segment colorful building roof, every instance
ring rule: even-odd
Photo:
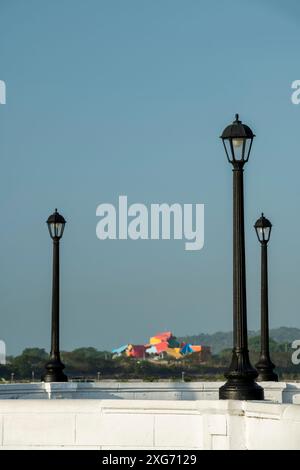
[[[164,332],[158,333],[152,337],[150,339],[150,344],[157,344],[163,342],[167,342],[172,336],[172,334],[169,330],[168,332]]]
[[[112,350],[113,355],[114,354],[118,354],[118,355],[126,351],[128,347],[128,344],[127,344],[125,345],[124,345],[118,348]]]
[[[176,358],[174,359],[178,359],[182,357],[181,353],[181,349],[179,348],[167,348],[166,353],[170,356]]]
[[[128,357],[140,358],[144,358],[146,349],[147,348],[143,345],[129,345],[127,349],[126,353]]]
[[[143,345],[136,345],[130,344],[124,345],[119,348],[113,350],[112,352],[118,355],[125,354],[129,357],[140,358],[145,358],[146,353],[149,355],[154,354],[158,355],[164,352],[170,356],[178,359],[183,356],[189,354],[195,353],[195,352],[199,353],[203,351],[208,351],[211,349],[208,347],[204,347],[200,345],[184,344],[180,344],[170,331],[161,332],[150,338],[149,344]]]

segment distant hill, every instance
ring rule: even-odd
[[[232,332],[215,332],[217,333],[209,334],[201,333],[197,335],[189,335],[181,337],[177,337],[179,341],[195,344],[200,344],[204,346],[209,346],[212,348],[212,352],[216,354],[225,349],[232,348]],[[300,328],[284,327],[273,329],[270,330],[270,337],[274,340],[279,343],[290,343],[296,339],[300,339]],[[261,331],[249,331],[249,337],[259,336]]]

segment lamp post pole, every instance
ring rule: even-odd
[[[59,301],[60,297],[59,292],[59,288],[60,284],[59,279],[59,243],[64,230],[64,226],[66,222],[64,218],[56,211],[48,218],[47,222],[50,235],[53,241],[53,270],[52,293],[52,311],[51,334],[51,347],[50,358],[45,366],[46,372],[42,379],[44,382],[64,382],[68,381],[67,376],[62,372],[65,367],[60,358],[59,339]]]
[[[225,375],[227,381],[219,390],[219,398],[224,399],[247,400],[262,400],[264,396],[263,390],[255,381],[257,373],[250,363],[248,347],[247,316],[246,279],[245,252],[244,209],[244,186],[243,179],[244,165],[248,161],[253,141],[254,135],[251,129],[240,121],[237,114],[235,121],[230,125],[226,127],[221,136],[228,160],[233,165],[233,347],[231,364],[228,371]]]
[[[254,226],[257,234],[258,239],[261,245],[261,348],[259,361],[255,366],[258,372],[258,381],[278,381],[278,376],[274,371],[275,366],[271,361],[269,349],[269,319],[268,296],[268,244],[272,228],[271,222],[262,215],[260,219],[258,219]]]

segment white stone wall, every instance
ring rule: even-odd
[[[268,402],[252,402],[205,400],[182,401],[130,400],[82,400],[0,400],[0,449],[172,449],[300,449],[300,406],[291,404],[276,404]]]
[[[62,398],[73,399],[113,399],[156,400],[218,400],[218,391],[223,382],[155,382],[151,383],[143,382],[135,382],[99,381],[101,382],[81,383],[70,382],[68,383],[40,383],[22,384],[18,383],[6,384],[0,384],[0,399],[58,399]],[[264,387],[265,393],[265,399],[275,401],[281,403],[293,403],[296,399],[300,399],[300,383],[270,382],[264,382],[260,384]]]

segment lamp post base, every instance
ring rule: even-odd
[[[258,378],[257,376],[256,381],[269,381],[278,382],[278,375],[272,370],[276,367],[275,366],[271,361],[272,360],[266,359],[268,360],[262,360],[258,362],[255,366],[256,367],[258,374]]]
[[[271,371],[259,371],[258,370],[259,374],[256,380],[256,381],[261,382],[267,381],[278,382],[278,376],[275,372]]]
[[[226,400],[264,400],[264,392],[263,388],[258,385],[254,380],[238,379],[240,378],[232,379],[230,378],[219,390],[219,399]]]
[[[55,359],[50,359],[50,361],[45,365],[46,371],[45,375],[41,378],[41,381],[48,382],[66,382],[68,381],[68,377],[63,373],[63,369],[65,368],[64,364],[59,360]]]

